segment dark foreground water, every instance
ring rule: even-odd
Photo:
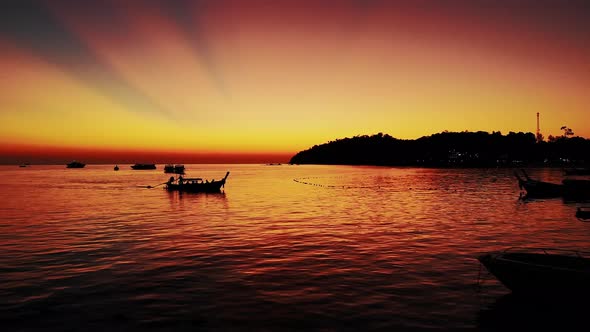
[[[484,284],[477,288],[479,265],[475,257],[482,253],[514,246],[590,249],[590,225],[574,218],[576,204],[567,204],[558,199],[520,202],[518,188],[511,169],[413,169],[362,167],[234,165],[187,165],[188,177],[221,178],[227,170],[231,171],[224,194],[181,194],[144,188],[167,180],[161,169],[154,171],[132,171],[127,164],[115,173],[110,165],[90,165],[83,169],[36,165],[26,168],[0,166],[0,321],[3,329],[104,330],[382,330],[421,328],[454,328],[501,329],[574,324],[585,317],[563,303],[546,305],[514,297],[483,270]],[[560,182],[560,170],[529,170],[531,176]]]

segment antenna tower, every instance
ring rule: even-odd
[[[539,139],[541,136],[541,129],[539,125],[539,112],[537,112],[537,141],[539,141]]]

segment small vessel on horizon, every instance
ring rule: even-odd
[[[66,165],[66,168],[84,168],[86,165],[87,164],[79,162],[75,160]]]
[[[118,171],[119,169],[118,165],[115,165],[114,170],[114,171]]]
[[[131,168],[135,170],[151,170],[156,169],[156,165],[154,164],[145,164],[137,163],[131,166]]]
[[[164,173],[168,173],[183,174],[185,173],[185,166],[181,164],[175,164],[177,165],[170,164],[166,164],[164,168]]]
[[[184,178],[180,175],[176,180],[172,176],[166,183],[165,189],[169,191],[189,192],[198,193],[200,192],[205,193],[213,193],[220,192],[222,187],[223,188],[230,173],[229,170],[223,179],[216,181],[214,179],[210,181],[199,178]]]

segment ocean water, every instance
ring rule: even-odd
[[[162,170],[134,171],[126,164],[116,173],[111,165],[89,165],[83,169],[35,165],[25,168],[0,165],[0,326],[14,330],[298,330],[385,330],[434,328],[501,329],[530,326],[531,322],[560,325],[571,317],[514,297],[481,267],[475,257],[483,253],[515,246],[590,250],[590,224],[575,219],[576,204],[556,199],[521,201],[512,169],[438,169],[292,165],[187,165],[187,176],[219,179],[231,171],[223,194],[180,194],[153,187],[169,178]],[[561,170],[535,169],[528,171],[532,177],[560,182]]]

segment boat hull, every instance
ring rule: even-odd
[[[568,201],[581,201],[590,199],[590,180],[574,179],[566,179],[562,181],[563,185],[563,189],[564,199]]]
[[[563,186],[559,184],[538,181],[532,180],[528,180],[520,184],[522,188],[526,190],[527,197],[534,198],[550,198],[559,197],[563,195]]]
[[[577,256],[513,252],[515,253],[495,253],[483,255],[477,258],[486,268],[493,275],[504,285],[513,292],[538,296],[571,296],[577,294],[590,294],[590,259]]]
[[[156,165],[154,164],[136,164],[131,166],[131,168],[134,170],[152,170],[156,169]]]
[[[171,174],[169,173],[178,174],[183,174],[185,173],[185,169],[184,165],[165,165],[164,169],[164,173],[166,173]]]
[[[203,193],[215,193],[220,192],[222,187],[225,184],[220,182],[212,183],[188,184],[181,184],[183,185],[176,184],[167,184],[165,189],[169,191],[192,192],[198,193],[202,192]]]
[[[564,174],[567,175],[590,175],[590,168],[574,168],[570,169],[564,169]]]
[[[552,198],[559,197],[563,195],[563,185],[531,179],[525,171],[521,169],[521,171],[525,178],[521,177],[516,171],[515,173],[520,189],[524,189],[526,192],[526,198]]]
[[[82,163],[71,163],[66,165],[66,168],[84,168],[86,165]]]
[[[522,186],[526,191],[527,196],[533,198],[546,198],[559,197],[563,195],[563,186],[558,184],[554,183],[535,181],[528,181],[524,183],[523,182]]]
[[[578,208],[575,215],[578,219],[586,220],[590,220],[590,210],[586,209]]]

